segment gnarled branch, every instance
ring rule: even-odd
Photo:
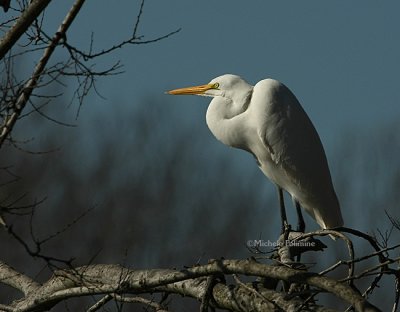
[[[339,282],[327,277],[283,266],[273,266],[248,260],[215,260],[211,263],[182,270],[155,269],[149,270],[134,270],[116,265],[90,265],[72,269],[56,271],[53,277],[42,286],[36,288],[35,292],[30,294],[10,305],[13,311],[26,311],[47,309],[60,301],[77,296],[104,294],[122,294],[156,292],[163,292],[176,293],[196,298],[201,300],[208,287],[207,277],[212,276],[238,274],[248,276],[270,278],[277,279],[291,283],[305,284],[335,295],[353,306],[356,311],[379,311],[348,285]],[[286,298],[281,292],[264,288],[262,284],[258,282],[254,284],[245,285],[241,282],[234,286],[228,286],[222,283],[217,283],[212,290],[212,303],[215,307],[229,309],[235,311],[273,311],[278,307],[285,310],[288,306],[300,306],[303,302],[295,298]]]

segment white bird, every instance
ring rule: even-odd
[[[226,74],[212,80],[208,84],[172,90],[167,93],[175,95],[197,95],[213,97],[206,114],[206,121],[209,128],[216,138],[224,144],[250,152],[256,159],[260,169],[278,188],[281,207],[282,226],[286,225],[286,214],[284,208],[282,189],[286,190],[292,197],[298,212],[300,230],[304,231],[304,223],[299,206],[303,207],[306,211],[323,229],[339,227],[343,225],[343,221],[339,203],[333,186],[326,156],[320,139],[312,123],[295,96],[286,86],[278,81],[271,79],[260,80],[254,87],[240,77],[232,74]]]

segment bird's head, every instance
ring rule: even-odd
[[[218,97],[218,96],[230,99],[230,100],[235,101],[241,99],[245,96],[247,97],[252,90],[252,86],[248,84],[245,80],[240,77],[236,75],[230,74],[226,74],[221,76],[220,76],[213,79],[207,84],[176,89],[167,92],[168,94],[177,95],[198,95],[203,96]]]

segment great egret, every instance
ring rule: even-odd
[[[277,185],[281,207],[282,222],[286,222],[286,216],[284,208],[282,189],[286,190],[292,197],[296,205],[301,230],[304,231],[304,222],[301,215],[300,206],[304,208],[316,221],[323,229],[339,227],[343,225],[343,221],[339,203],[333,186],[325,153],[319,137],[311,121],[292,92],[283,84],[278,81],[271,79],[260,80],[254,87],[240,77],[232,74],[226,74],[212,80],[208,84],[172,90],[167,93],[174,95],[196,95],[213,97],[206,114],[206,121],[209,128],[216,138],[226,145],[245,150],[253,154],[262,172]]]

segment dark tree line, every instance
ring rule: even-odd
[[[94,113],[90,116],[81,116],[72,122],[61,121],[70,100],[62,95],[64,88],[72,88],[76,115],[90,92],[96,92],[97,79],[111,79],[123,70],[121,60],[103,69],[96,68],[96,59],[107,57],[118,49],[140,44],[160,43],[180,30],[173,31],[145,41],[138,31],[144,8],[144,0],[139,4],[134,23],[125,40],[99,50],[93,49],[93,40],[88,51],[75,46],[67,31],[86,2],[82,0],[74,2],[57,29],[44,29],[45,9],[54,2],[41,0],[25,1],[11,1],[11,17],[0,25],[2,40],[0,44],[1,72],[0,117],[0,184],[1,250],[0,257],[0,311],[88,310],[114,309],[118,311],[135,304],[148,310],[163,311],[184,308],[206,311],[218,308],[234,311],[334,311],[338,310],[377,311],[382,302],[374,299],[385,295],[390,301],[393,311],[397,310],[399,296],[398,243],[399,221],[382,207],[380,216],[386,219],[387,230],[367,234],[356,229],[343,228],[336,231],[286,232],[280,236],[266,211],[277,209],[273,194],[266,197],[265,180],[255,167],[244,176],[220,152],[204,150],[204,136],[189,127],[177,130],[174,124],[165,120],[155,124],[149,116],[167,114],[171,121],[182,117],[168,111],[158,98],[142,99],[129,111],[130,121],[126,121],[127,112],[116,105],[106,124]],[[395,192],[388,192],[386,207],[395,203],[400,173],[380,177],[379,160],[370,169],[371,175],[379,177],[392,186]],[[21,72],[17,65],[26,56],[38,55],[35,68]],[[263,237],[282,243],[275,248],[261,247]],[[353,186],[338,191],[345,197],[357,192]],[[338,181],[348,180],[347,168],[342,168]],[[179,304],[180,296],[194,298],[193,302]],[[336,236],[337,242],[327,239],[327,234]],[[0,2],[4,9],[8,9],[8,2]]]

